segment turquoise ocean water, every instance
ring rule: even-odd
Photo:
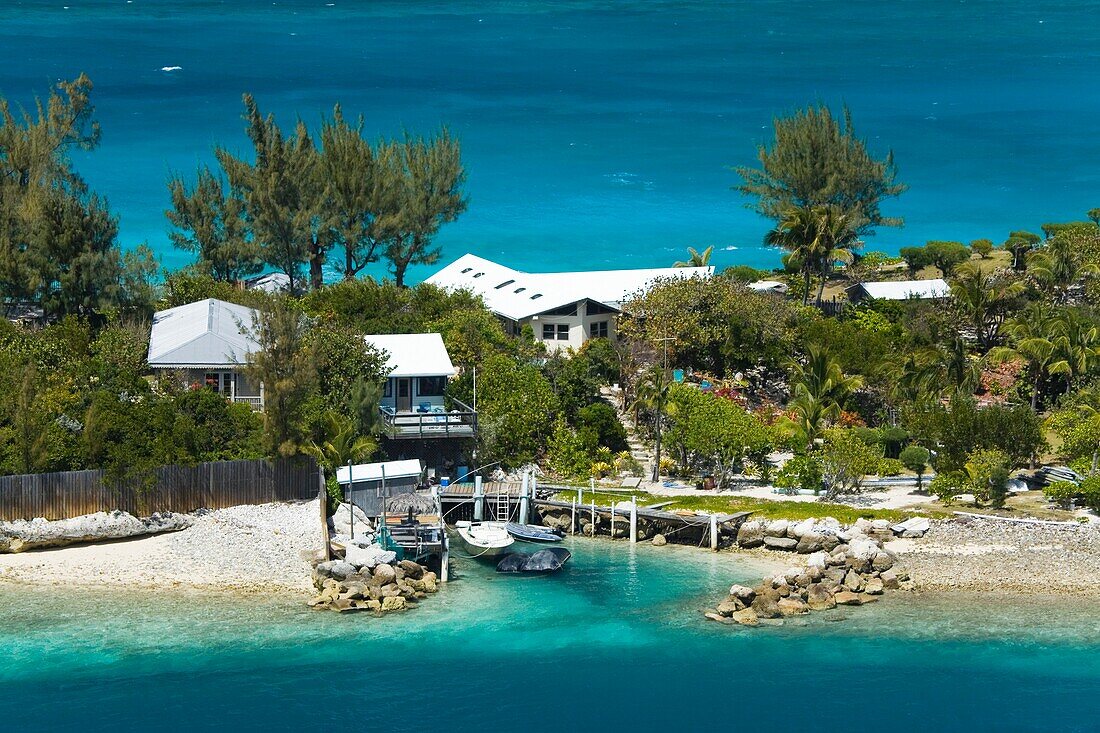
[[[1091,731],[1100,729],[1100,618],[1091,605],[951,596],[892,596],[873,606],[814,615],[779,628],[735,629],[704,620],[700,614],[732,582],[754,582],[766,571],[756,560],[694,549],[576,540],[574,559],[559,576],[540,578],[503,577],[469,561],[458,563],[456,581],[406,615],[379,619],[307,611],[300,602],[271,600],[250,603],[185,593],[145,593],[0,587],[0,718],[8,730],[93,731],[303,730],[388,731],[620,731],[845,728],[852,726],[899,731]]]
[[[734,2],[370,2],[307,0],[4,0],[0,5],[0,93],[24,102],[54,80],[87,71],[97,84],[95,99],[104,131],[101,149],[79,159],[79,168],[121,215],[123,243],[150,242],[170,268],[188,261],[167,244],[165,177],[210,161],[215,141],[243,149],[240,94],[247,90],[289,126],[297,115],[312,124],[338,100],[350,114],[364,114],[371,135],[449,126],[462,138],[469,174],[470,210],[439,237],[448,258],[469,250],[531,269],[667,265],[690,246],[716,246],[715,263],[775,264],[776,254],[758,246],[766,227],[728,187],[736,181],[728,166],[752,162],[755,143],[768,138],[771,117],[815,100],[850,105],[858,126],[880,153],[892,147],[910,191],[887,209],[907,219],[906,229],[883,232],[867,246],[888,250],[933,239],[1005,238],[1009,230],[1076,218],[1100,203],[1100,92],[1100,3],[1080,0],[930,0],[904,3],[753,0]]]

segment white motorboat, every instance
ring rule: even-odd
[[[509,533],[505,523],[493,521],[480,522],[458,521],[455,526],[456,531],[463,544],[466,551],[472,557],[492,558],[507,552],[515,540]]]

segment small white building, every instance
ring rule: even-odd
[[[468,290],[482,297],[487,307],[503,321],[509,333],[516,335],[524,325],[531,325],[536,339],[543,342],[552,350],[578,348],[592,338],[615,338],[615,323],[624,302],[633,294],[643,291],[656,280],[677,277],[711,277],[714,267],[693,267],[542,273],[530,273],[516,270],[471,254],[466,254],[429,277],[426,282],[443,288]]]
[[[147,358],[149,366],[157,372],[180,372],[188,384],[207,387],[233,401],[245,403],[258,410],[263,410],[263,385],[251,383],[241,369],[249,354],[257,346],[251,334],[254,309],[216,299],[207,299],[157,312],[153,317]]]
[[[889,281],[856,283],[848,288],[849,299],[854,302],[869,298],[877,300],[890,300],[897,301],[913,299],[942,299],[948,297],[951,289],[945,280],[938,278],[926,280]]]

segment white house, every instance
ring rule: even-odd
[[[950,293],[950,288],[945,280],[937,278],[924,280],[889,281],[857,283],[848,288],[849,299],[855,302],[868,298],[879,300],[940,299],[948,297]]]
[[[677,277],[710,277],[714,267],[692,267],[544,273],[529,273],[513,269],[471,254],[466,254],[428,278],[426,282],[448,289],[465,289],[481,296],[489,309],[502,319],[509,333],[518,334],[523,325],[531,325],[536,338],[553,350],[579,347],[592,338],[615,338],[615,322],[625,300],[649,286],[657,279]]]
[[[256,345],[250,334],[254,309],[215,299],[207,299],[157,312],[153,317],[147,358],[149,366],[156,371],[170,371],[182,373],[189,384],[205,386],[233,401],[247,403],[255,409],[263,409],[263,386],[251,383],[240,368]]]
[[[440,333],[418,334],[369,335],[364,338],[370,346],[387,354],[388,377],[385,384],[381,408],[387,435],[391,438],[424,438],[471,437],[477,420],[474,410],[460,401],[446,397],[447,380],[456,374]]]

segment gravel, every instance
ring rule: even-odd
[[[187,530],[122,542],[100,543],[0,556],[0,579],[36,583],[65,583],[69,585],[109,585],[133,587],[188,587],[270,593],[288,591],[308,593],[312,588],[308,558],[321,547],[319,504],[315,501],[250,505],[195,513],[193,525]]]
[[[930,531],[921,539],[898,540],[887,544],[909,568],[918,589],[943,590],[1005,591],[1042,594],[1049,593],[1100,596],[1100,528],[1088,525],[1060,527],[1018,524],[988,520],[954,519],[933,522]]]

